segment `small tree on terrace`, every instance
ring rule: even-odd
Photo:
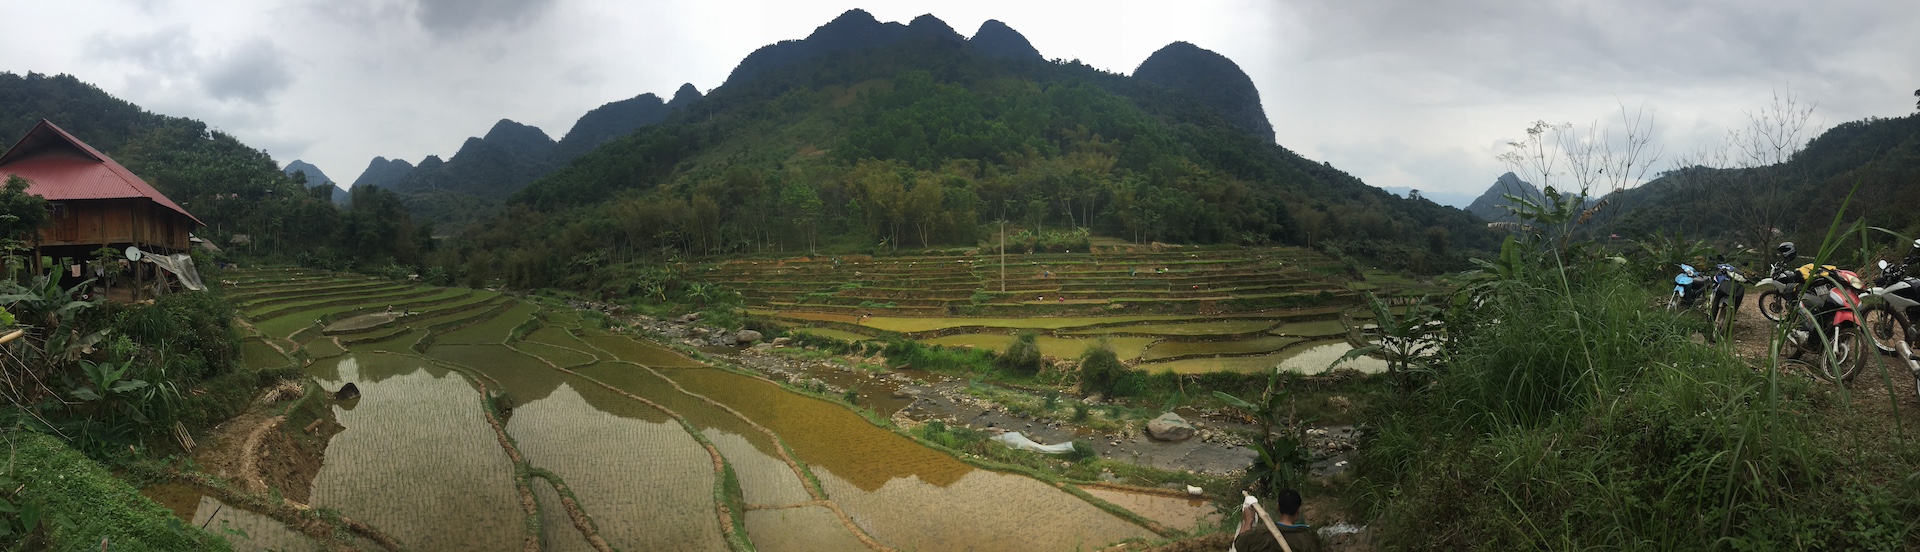
[[[18,254],[29,246],[39,230],[52,221],[47,201],[40,196],[25,192],[30,183],[27,179],[14,175],[9,175],[4,186],[0,188],[0,251],[5,257],[5,264],[9,280],[17,279],[19,271],[25,266],[25,259]]]

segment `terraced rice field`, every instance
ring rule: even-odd
[[[272,316],[252,323],[260,334],[244,345],[249,364],[290,363],[270,342],[296,347],[310,374],[329,390],[354,382],[363,397],[333,406],[344,430],[333,438],[311,493],[312,503],[370,523],[413,550],[517,549],[531,534],[549,550],[588,550],[588,539],[567,517],[553,479],[566,485],[583,513],[594,520],[594,536],[624,550],[730,550],[726,525],[716,514],[722,473],[733,473],[745,502],[744,525],[733,530],[761,550],[843,550],[867,548],[864,540],[899,550],[1028,549],[1093,549],[1153,533],[1039,480],[978,469],[874,425],[841,405],[798,395],[764,380],[713,368],[660,345],[592,327],[583,317],[487,292],[410,285],[382,293],[342,294],[340,288],[381,289],[358,278],[291,270],[239,274],[228,289],[273,301],[251,311]],[[308,545],[268,524],[258,529],[260,547],[302,548]],[[1047,346],[1059,350],[1093,338],[1052,338]],[[482,389],[507,410],[491,414]],[[925,515],[929,504],[940,504],[941,516]],[[524,496],[539,506],[531,513],[522,507]],[[233,524],[259,521],[232,513]],[[299,285],[314,290],[310,297],[290,289]]]
[[[1331,348],[1315,349],[1306,342],[1344,337],[1343,310],[1368,319],[1360,300],[1362,290],[1388,297],[1444,292],[1445,286],[1397,274],[1369,270],[1364,281],[1348,279],[1344,266],[1316,252],[1295,248],[1213,248],[1152,250],[1109,243],[1089,253],[1008,255],[1003,279],[1001,256],[986,253],[973,255],[831,256],[727,260],[697,269],[700,277],[742,293],[752,314],[786,320],[806,332],[851,341],[877,336],[898,336],[936,345],[1004,350],[1019,332],[1037,332],[1043,356],[1075,358],[1097,337],[1106,337],[1118,356],[1144,370],[1251,372],[1276,368],[1306,372],[1326,370],[1320,360]],[[1365,371],[1378,363],[1364,357],[1345,364]]]
[[[1089,347],[1099,346],[1103,341],[1097,337],[1068,337],[1038,336],[1035,341],[1043,356],[1066,359],[1079,357]],[[971,347],[1003,352],[1015,341],[1016,336],[999,334],[959,334],[922,340],[923,343],[955,347]],[[1157,338],[1147,337],[1106,337],[1105,344],[1124,360],[1139,358]]]
[[[1072,335],[1100,335],[1117,334],[1140,335],[1189,336],[1232,335],[1264,332],[1278,323],[1274,320],[1218,320],[1214,321],[1150,324],[1104,327],[1063,332]]]

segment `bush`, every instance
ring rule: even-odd
[[[1009,372],[1026,375],[1036,374],[1044,367],[1044,361],[1036,342],[1036,336],[1031,333],[1022,333],[995,361],[995,365],[1001,369]]]
[[[1101,393],[1110,396],[1124,396],[1128,394],[1121,392],[1122,381],[1136,379],[1137,374],[1123,364],[1109,347],[1091,347],[1084,352],[1079,360],[1082,393]],[[1136,385],[1129,385],[1125,387],[1140,387]],[[1135,392],[1139,389],[1125,389]]]

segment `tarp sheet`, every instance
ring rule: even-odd
[[[202,291],[206,289],[190,256],[186,254],[176,254],[169,256],[150,254],[141,257],[143,261],[151,262],[179,279],[186,288],[193,291]]]
[[[1052,445],[1046,445],[1033,441],[1020,432],[1009,432],[992,437],[992,439],[1012,448],[1028,450],[1045,454],[1063,454],[1073,451],[1073,444],[1068,442]]]

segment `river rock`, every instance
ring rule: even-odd
[[[677,321],[682,324],[690,324],[699,320],[702,315],[698,312],[691,312],[678,318]]]
[[[791,338],[787,337],[778,337],[771,341],[773,346],[778,347],[783,347],[791,343]]]
[[[757,331],[749,329],[742,329],[734,335],[737,342],[744,343],[752,343],[760,341],[763,337],[761,333]]]
[[[1165,441],[1182,441],[1195,436],[1196,429],[1179,415],[1171,412],[1167,412],[1151,420],[1147,425],[1147,432],[1153,439]]]

